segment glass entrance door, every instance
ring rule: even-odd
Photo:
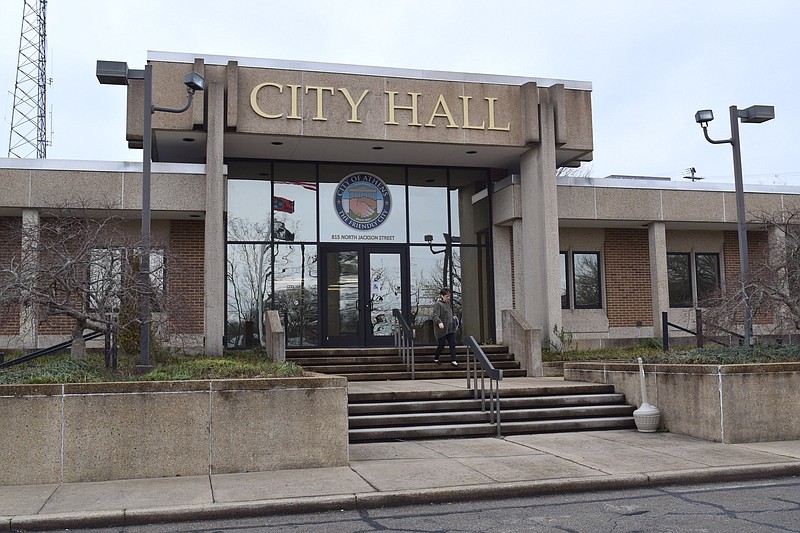
[[[401,248],[358,245],[338,245],[334,246],[322,246],[320,251],[322,280],[321,289],[321,309],[323,330],[321,337],[323,346],[375,346],[388,345],[393,342],[393,309],[399,309],[405,313],[409,307],[407,253]]]

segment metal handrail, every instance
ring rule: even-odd
[[[473,398],[478,400],[478,366],[480,366],[481,380],[481,387],[480,396],[482,411],[487,411],[487,405],[485,378],[489,377],[489,395],[488,406],[491,424],[495,424],[497,429],[497,436],[501,438],[500,388],[499,383],[503,378],[503,370],[495,368],[473,336],[466,336],[465,341],[467,348],[467,389],[473,390]]]
[[[52,354],[65,349],[71,346],[73,339],[69,340],[31,353],[17,358],[6,361],[0,364],[0,369],[9,367],[29,361],[43,356]],[[104,335],[104,332],[93,332],[82,336],[85,341],[94,339]]]
[[[410,371],[412,380],[415,380],[415,362],[414,339],[414,332],[399,309],[393,309],[393,315],[395,319],[394,337],[395,345],[399,352],[408,371]]]
[[[696,344],[698,348],[702,348],[705,339],[725,347],[730,347],[729,345],[710,337],[706,337],[703,333],[703,326],[702,311],[697,308],[696,315],[697,332],[693,331],[668,321],[668,312],[662,312],[662,348],[664,352],[669,351],[669,327],[688,333],[696,337]],[[712,323],[713,327],[740,339],[740,342],[745,337]]]

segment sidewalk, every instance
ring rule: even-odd
[[[800,475],[800,441],[725,445],[669,433],[640,433],[633,430],[507,436],[503,439],[485,438],[351,444],[349,466],[236,474],[45,485],[0,486],[0,531],[111,526],[329,510],[384,507],[398,505],[543,494]]]

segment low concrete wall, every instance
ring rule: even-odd
[[[0,386],[0,414],[3,420],[0,435],[0,484],[13,485],[199,475],[312,467],[344,466],[348,464],[348,434],[346,377],[307,377],[265,379]]]
[[[503,341],[521,364],[522,369],[526,370],[526,375],[532,377],[543,377],[543,371],[541,350],[542,334],[541,330],[532,328],[519,311],[511,309],[502,311],[502,323]]]
[[[264,314],[264,346],[267,354],[273,362],[281,363],[286,361],[285,347],[286,343],[284,327],[281,322],[280,316],[277,310],[267,310]]]
[[[726,443],[736,443],[793,440],[800,439],[800,416],[797,409],[800,404],[800,363],[778,363],[742,365],[645,365],[648,400],[661,411],[661,424],[671,432],[693,436],[707,440]],[[618,363],[587,363],[564,363],[564,379],[571,380],[614,384],[618,392],[624,393],[629,404],[641,405],[641,388],[638,364]]]

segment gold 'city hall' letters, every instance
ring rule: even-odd
[[[368,88],[355,98],[346,87],[338,87],[306,86],[289,84],[285,85],[266,81],[255,86],[250,94],[250,105],[254,112],[260,116],[269,119],[303,120],[298,113],[298,101],[301,96],[311,94],[316,106],[313,121],[327,121],[325,114],[325,96],[343,98],[349,107],[350,113],[347,123],[361,123],[359,116],[359,107],[369,92]],[[397,119],[397,112],[408,112],[408,120],[404,125],[422,127],[436,127],[434,119],[441,119],[446,128],[455,128],[496,131],[510,131],[511,123],[501,126],[496,125],[496,106],[498,98],[484,96],[485,118],[478,123],[472,123],[470,116],[472,96],[460,95],[461,123],[457,122],[444,95],[439,94],[425,123],[419,122],[420,102],[421,93],[409,92],[404,105],[398,103],[398,91],[386,91],[385,93],[386,113],[385,125],[400,125]],[[286,105],[287,96],[276,98],[276,94],[283,96],[285,89],[288,94],[288,109]],[[259,103],[259,95],[265,104]]]

